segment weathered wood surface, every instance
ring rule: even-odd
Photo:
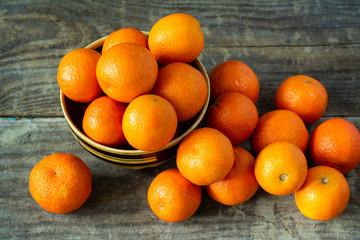
[[[344,213],[332,221],[322,222],[306,219],[297,209],[292,195],[280,197],[272,196],[260,189],[250,201],[233,207],[224,206],[211,200],[204,191],[200,208],[192,218],[180,223],[166,223],[156,217],[147,205],[146,191],[155,175],[165,169],[176,166],[174,162],[168,162],[160,167],[136,171],[112,166],[96,158],[83,149],[75,140],[68,129],[61,112],[56,74],[58,64],[63,55],[73,49],[81,47],[122,27],[133,27],[147,31],[161,17],[174,12],[186,12],[196,17],[202,26],[205,36],[205,47],[200,58],[208,72],[217,64],[230,59],[240,60],[248,64],[259,77],[261,91],[257,105],[260,115],[274,108],[273,98],[277,87],[287,77],[297,74],[305,74],[320,80],[329,92],[329,102],[325,117],[309,128],[310,134],[321,121],[337,116],[344,117],[360,127],[360,1],[236,1],[130,1],[0,1],[0,207],[0,239],[140,239],[212,239],[216,238],[237,239],[360,239],[360,166],[346,175],[351,189],[350,203]],[[33,166],[44,157],[56,152],[71,152],[83,159],[89,167],[93,176],[93,192],[85,205],[75,212],[64,215],[57,215],[42,210],[31,197],[28,188],[28,176]],[[243,143],[244,148],[250,150],[248,143]]]
[[[63,118],[35,118],[18,120],[8,119],[0,119],[0,125],[3,130],[0,134],[1,159],[0,164],[0,203],[2,207],[0,211],[0,239],[15,238],[23,238],[50,239],[54,237],[76,239],[120,239],[135,239],[139,238],[162,239],[176,238],[181,239],[241,238],[250,239],[317,239],[358,239],[359,235],[360,209],[359,179],[360,171],[359,167],[346,175],[350,185],[351,194],[349,203],[344,213],[336,219],[326,222],[313,221],[303,217],[297,209],[293,198],[293,194],[280,197],[271,195],[260,189],[252,199],[245,203],[231,207],[222,205],[212,200],[203,189],[203,199],[200,207],[193,217],[184,222],[176,223],[166,223],[156,217],[151,211],[147,203],[146,193],[149,185],[154,176],[163,170],[175,166],[174,161],[166,163],[157,168],[153,168],[136,171],[112,166],[97,159],[88,153],[75,142]],[[31,198],[28,188],[28,176],[33,166],[44,157],[55,152],[70,152],[82,158],[89,167],[93,177],[93,191],[88,201],[78,210],[70,214],[62,215],[53,214],[45,211]],[[346,118],[360,128],[360,118]],[[309,128],[310,132],[321,122],[327,118]],[[243,147],[249,150],[249,145],[245,143]]]
[[[306,1],[284,1],[239,1],[238,3],[218,1],[186,1],[167,3],[162,1],[142,2],[78,1],[2,1],[0,7],[0,70],[1,74],[0,97],[0,116],[7,117],[15,116],[26,117],[61,116],[56,79],[57,67],[62,56],[73,49],[86,46],[93,41],[118,29],[127,26],[147,31],[162,16],[176,12],[186,12],[195,16],[202,26],[205,36],[205,48],[200,57],[208,71],[222,61],[233,59],[241,60],[253,68],[259,79],[262,89],[258,106],[260,114],[266,112],[272,102],[273,94],[277,86],[288,77],[295,74],[307,74],[321,81],[328,89],[331,101],[326,115],[355,116],[360,110],[359,82],[360,68],[360,1]]]

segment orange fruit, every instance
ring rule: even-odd
[[[310,141],[310,151],[313,162],[318,165],[326,165],[335,168],[341,172],[346,173],[354,169],[360,163],[360,134],[358,129],[352,123],[345,119],[341,118],[333,118],[321,123],[313,132]]]
[[[110,48],[121,43],[129,42],[136,43],[145,47],[146,48],[148,48],[147,37],[145,34],[138,30],[137,29],[128,27],[129,28],[123,28],[113,32],[105,38],[102,49],[102,54],[103,54]]]
[[[217,98],[213,104],[209,107],[206,118],[206,122],[207,126],[217,129],[227,136],[229,138],[233,145],[237,145],[248,139],[256,127],[258,120],[258,113],[255,105],[249,98],[242,94],[235,92],[229,92],[221,95]]]
[[[30,172],[29,181],[29,189],[32,196],[39,205],[47,211],[59,214],[63,214],[71,212],[81,207],[86,201],[90,195],[92,190],[92,178],[90,170],[82,160],[75,155],[63,153],[56,153],[46,157],[36,164]]]
[[[82,125],[85,133],[88,137],[101,144],[108,146],[118,146],[126,143],[122,128],[122,123],[123,115],[127,106],[126,104],[118,102],[114,100],[107,96],[103,96],[98,98],[91,102],[89,106],[87,107],[83,117]]]
[[[193,16],[183,13],[176,13],[164,17],[157,21],[152,27],[149,34],[148,41],[149,48],[159,62],[163,64],[167,64],[173,62],[180,62],[189,63],[196,59],[200,54],[204,45],[204,37],[199,23]]]
[[[258,154],[263,148],[272,143],[284,141],[285,142],[290,142],[294,144],[300,148],[304,153],[307,147],[309,136],[306,127],[300,117],[295,113],[291,111],[287,110],[275,110],[267,113],[263,115],[259,118],[257,126],[254,131],[250,139],[251,146],[255,154]]]
[[[98,62],[96,70],[96,75],[99,83],[103,91],[110,97],[118,101],[128,103],[138,96],[145,94],[150,93],[155,83],[158,72],[158,66],[155,58],[147,48],[135,43],[121,43],[110,48],[101,56]]]
[[[174,108],[169,101],[159,96],[151,94],[147,94],[136,98],[130,103],[125,111],[123,118],[123,129],[125,137],[130,145],[141,150],[152,151],[159,150],[171,141],[177,129],[177,116]]]
[[[299,189],[305,181],[307,174],[307,161],[302,151],[298,147],[291,143],[287,142],[277,142],[269,145],[260,152],[255,161],[255,177],[261,187],[270,194],[277,195],[287,195],[292,193]]]
[[[152,93],[163,97],[169,101],[174,107],[178,117],[178,122],[183,122],[192,118],[199,112],[204,105],[207,97],[207,85],[205,79],[201,73],[201,72],[188,64],[176,62],[178,63],[171,63],[161,68],[158,74],[158,78],[152,91]]]
[[[150,184],[147,195],[148,200],[151,210],[161,219],[168,222],[176,222],[183,221],[191,217],[199,207],[201,202],[201,187],[194,184],[181,175],[178,169],[172,168],[164,171],[157,175]]]
[[[297,207],[303,215],[311,219],[324,221],[333,219],[340,215],[345,209],[348,203],[350,196],[350,190],[348,182],[342,173],[332,167],[324,166],[317,166],[309,169],[306,180],[300,189],[295,192],[294,196]]]
[[[177,166],[182,175],[188,179],[188,180],[197,185],[209,185],[223,179],[228,174],[234,163],[234,153],[232,145],[230,141],[226,136],[216,129],[206,127],[204,128],[196,129],[186,136],[179,146],[176,159]]]
[[[219,96],[224,93],[229,92],[238,92],[243,94],[252,100],[254,104],[257,102],[259,95],[259,83],[257,77],[253,71],[249,66],[242,62],[234,60],[229,60],[218,65],[213,68],[209,74],[211,90],[211,99],[214,100]]]
[[[278,88],[275,97],[275,102],[277,109],[287,109],[297,113],[307,126],[308,125],[314,123],[319,120],[324,113],[326,109],[327,105],[328,97],[326,90],[322,84],[318,81],[308,76],[302,75],[296,75],[286,79]]]
[[[234,155],[235,157],[234,164],[229,173],[221,180],[215,183],[208,185],[206,189],[210,197],[216,201],[226,205],[236,205],[248,201],[257,191],[259,184],[258,184],[254,174],[254,163],[255,159],[249,152],[244,149],[240,147],[234,146]]]
[[[58,83],[60,88],[64,94],[66,96],[70,99],[77,102],[87,102],[91,101],[101,94],[101,89],[98,83],[96,76],[96,67],[101,54],[91,49],[81,48],[79,49],[75,49],[68,53],[62,58],[58,67],[57,78]]]

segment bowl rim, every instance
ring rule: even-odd
[[[196,66],[197,70],[201,72],[204,77],[207,84],[207,97],[205,103],[200,112],[196,120],[186,131],[176,138],[170,141],[169,143],[159,150],[152,151],[138,150],[139,149],[132,150],[122,149],[106,146],[96,142],[87,136],[81,131],[77,128],[71,118],[70,118],[66,104],[67,97],[63,94],[62,90],[60,88],[60,98],[61,108],[65,118],[71,130],[83,141],[94,147],[102,150],[108,152],[115,154],[130,155],[145,155],[160,152],[177,144],[181,142],[189,133],[197,128],[200,124],[204,118],[210,101],[210,81],[204,66],[197,57],[192,63]],[[85,48],[95,49],[103,45],[103,43],[107,36],[105,36],[87,45]],[[148,36],[149,32],[145,31],[141,31]]]

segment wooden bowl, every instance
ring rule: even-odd
[[[203,75],[207,84],[207,99],[201,111],[193,118],[183,123],[179,123],[178,128],[179,135],[159,151],[146,151],[134,149],[129,146],[123,149],[105,146],[94,141],[85,135],[82,129],[82,118],[85,110],[89,103],[81,103],[75,102],[66,97],[60,89],[60,99],[61,107],[67,123],[75,139],[79,142],[81,146],[94,155],[102,160],[115,165],[135,169],[140,169],[150,167],[155,167],[171,159],[175,159],[178,146],[183,139],[193,130],[199,127],[204,117],[209,104],[210,96],[210,82],[205,69],[200,60],[196,59],[189,65],[191,65],[200,71]],[[93,42],[86,47],[100,52],[106,36]],[[148,35],[148,32],[143,32],[147,35]]]

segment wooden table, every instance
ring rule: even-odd
[[[261,89],[257,105],[260,115],[274,109],[274,94],[280,83],[291,75],[302,74],[311,76],[321,81],[328,91],[329,99],[327,111],[319,122],[308,128],[310,134],[319,123],[334,117],[344,117],[360,128],[360,1],[308,1],[202,1],[140,1],[34,1],[0,1],[0,213],[0,239],[160,239],[211,239],[215,238],[234,239],[360,239],[360,166],[346,175],[351,189],[350,201],[344,213],[334,220],[323,222],[307,219],[298,211],[292,195],[279,197],[271,195],[260,189],[250,201],[233,207],[225,206],[213,201],[203,190],[203,199],[200,207],[193,217],[181,223],[167,223],[157,218],[150,210],[146,196],[147,188],[154,177],[163,170],[175,166],[174,160],[156,168],[133,170],[115,167],[96,158],[81,147],[72,136],[61,112],[56,74],[60,59],[71,50],[82,47],[97,39],[123,27],[132,27],[148,31],[154,23],[163,16],[177,12],[184,12],[195,16],[201,24],[205,37],[205,47],[199,58],[209,72],[217,64],[232,59],[243,61],[251,67],[258,76]],[[91,170],[93,178],[93,191],[87,202],[75,212],[63,215],[49,213],[36,204],[28,191],[28,176],[33,166],[44,157],[56,152],[65,152],[75,154],[84,160]],[[249,144],[245,142],[244,147],[250,150]]]

